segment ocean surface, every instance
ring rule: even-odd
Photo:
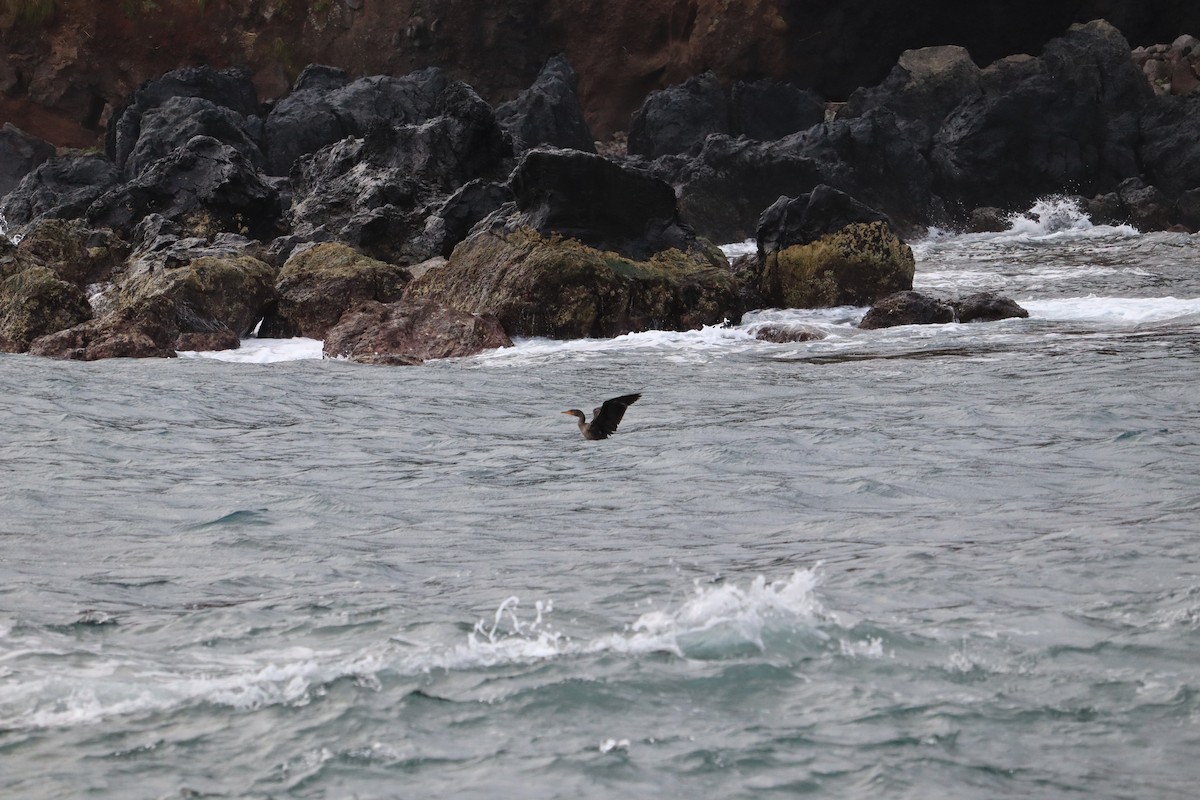
[[[915,243],[918,289],[950,296],[995,289],[1029,309],[1029,320],[857,331],[864,308],[758,311],[738,325],[573,342],[530,340],[479,357],[394,369],[320,359],[320,342],[248,340],[240,351],[157,360],[78,363],[0,355],[0,798],[914,798],[1195,798],[1200,775],[1200,237],[1095,226],[1065,203],[1046,200],[999,235],[933,234]],[[642,391],[613,439],[587,443],[563,410]],[[805,323],[829,334],[821,341],[770,345],[752,336],[767,321]]]

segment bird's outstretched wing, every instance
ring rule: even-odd
[[[635,393],[607,400],[598,408],[594,409],[594,416],[589,427],[591,432],[598,438],[605,438],[617,430],[619,424],[622,419],[627,408],[641,397],[640,393]]]

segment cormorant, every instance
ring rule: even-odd
[[[577,417],[578,425],[581,432],[585,439],[592,440],[604,439],[616,431],[621,420],[627,408],[641,397],[640,393],[635,393],[607,400],[599,407],[594,409],[592,422],[588,423],[584,413],[576,408],[561,413]]]

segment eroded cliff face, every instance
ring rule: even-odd
[[[1086,0],[1050,4],[1025,0],[1004,4],[1004,10],[965,10],[950,0],[882,4],[869,0],[515,0],[501,3],[455,0],[0,0],[0,119],[63,147],[95,144],[109,116],[141,82],[183,65],[246,66],[264,102],[281,97],[306,63],[338,65],[352,74],[402,74],[433,64],[468,82],[493,104],[510,98],[530,83],[549,56],[563,51],[578,71],[581,100],[597,137],[627,128],[629,117],[650,91],[711,69],[723,80],[780,77],[835,99],[882,79],[904,49],[948,42],[966,46],[980,64],[1013,52],[1034,52],[1073,22],[1104,15],[1136,45],[1163,42],[1200,27],[1200,10],[1193,3]]]

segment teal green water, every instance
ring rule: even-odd
[[[1084,229],[921,242],[918,287],[937,289],[1000,288],[1030,307],[1030,320],[857,333],[849,324],[862,310],[763,312],[738,328],[577,343],[524,342],[511,351],[413,368],[374,368],[329,361],[230,363],[206,359],[78,364],[0,355],[0,796],[19,798],[745,797],[767,795],[843,798],[1185,798],[1195,794],[1200,712],[1200,278],[1195,239]],[[612,440],[585,443],[562,411],[630,391],[644,392]],[[779,346],[752,340],[753,324],[771,318],[817,325],[832,334],[824,341]]]

